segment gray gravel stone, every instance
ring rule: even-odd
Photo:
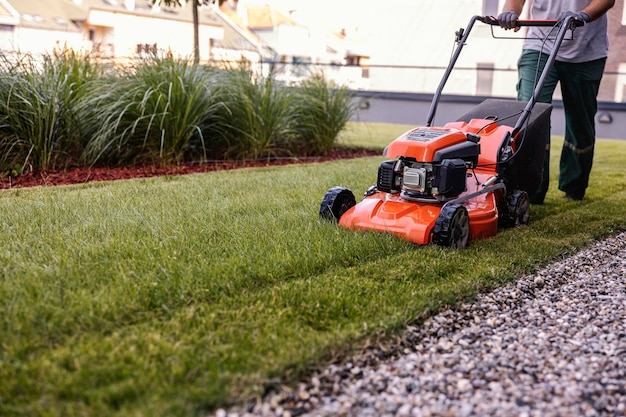
[[[621,233],[546,268],[537,273],[478,297],[474,302],[443,311],[421,325],[407,328],[400,345],[392,351],[376,350],[342,365],[332,365],[320,371],[296,389],[272,394],[256,403],[230,410],[218,410],[217,417],[271,416],[410,416],[626,416],[626,233]]]

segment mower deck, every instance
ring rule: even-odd
[[[435,224],[441,213],[443,205],[439,203],[417,202],[406,201],[398,194],[393,194],[382,192],[378,192],[367,197],[344,213],[339,220],[339,225],[346,228],[358,230],[371,230],[390,233],[418,244],[427,244],[432,243]],[[496,199],[493,192],[488,192],[467,200],[464,204],[469,217],[469,235],[471,239],[481,239],[494,236],[498,230],[498,213]],[[482,188],[472,176],[468,181],[467,191],[459,195],[459,199],[478,191]],[[476,173],[476,177],[481,184],[487,181],[493,175]]]

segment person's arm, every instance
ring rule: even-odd
[[[614,6],[616,0],[591,0],[587,6],[580,11],[586,13],[590,18],[590,22],[602,16],[610,9]],[[510,1],[514,3],[519,2],[518,0],[507,0],[507,5]]]
[[[506,0],[506,1],[502,9],[502,12],[512,11],[514,12],[519,16],[522,12],[523,7],[525,3],[525,0]],[[591,2],[594,3],[594,1]],[[604,0],[607,1],[609,0]]]

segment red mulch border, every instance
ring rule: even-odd
[[[171,166],[155,165],[141,165],[121,167],[78,167],[61,170],[34,171],[15,177],[0,177],[0,189],[9,189],[24,188],[36,186],[54,186],[86,183],[100,181],[110,181],[135,178],[143,178],[168,175],[178,175],[253,167],[277,166],[321,162],[335,160],[381,155],[381,152],[376,150],[358,149],[337,147],[329,155],[313,157],[279,158],[250,161],[217,161],[198,163],[185,163]]]

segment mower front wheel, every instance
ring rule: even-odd
[[[337,186],[328,190],[321,203],[319,214],[321,220],[338,221],[343,214],[352,207],[356,205],[356,200],[352,191],[344,187]]]
[[[435,223],[433,231],[433,242],[440,246],[455,248],[465,248],[468,246],[470,233],[470,223],[467,209],[463,205],[457,204],[451,204],[443,207]]]

